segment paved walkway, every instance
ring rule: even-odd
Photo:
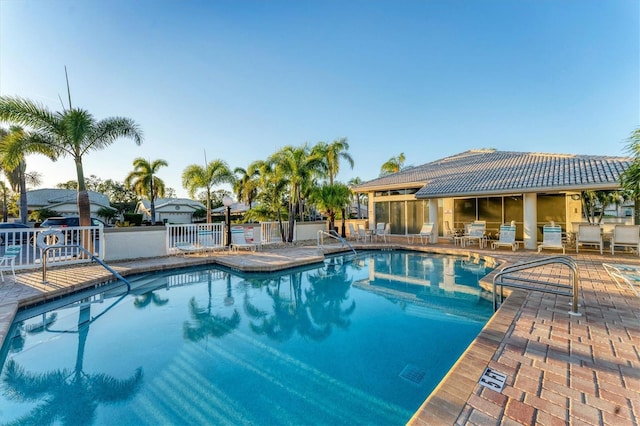
[[[581,316],[569,316],[569,298],[540,292],[514,291],[410,422],[417,425],[500,425],[504,424],[577,425],[640,425],[640,300],[627,288],[618,288],[602,268],[603,262],[640,264],[639,257],[628,255],[601,255],[593,250],[573,256],[579,265]],[[9,278],[0,288],[0,343],[4,340],[17,308],[58,298],[80,289],[97,285],[111,279],[111,275],[99,265],[51,269],[43,285],[41,270],[19,273],[16,282]],[[297,247],[254,252],[218,253],[207,256],[172,257],[114,263],[109,265],[123,275],[210,263],[215,263],[239,270],[269,271],[321,261],[324,255],[314,247]],[[445,244],[410,247],[419,250],[473,255],[510,263],[550,255],[527,251],[463,249]],[[501,392],[478,385],[479,380],[486,366],[506,375],[505,385]],[[548,266],[531,272],[539,279],[562,282],[567,280],[567,270]],[[396,241],[395,247],[405,246],[405,239]],[[490,277],[483,284],[490,284]],[[366,244],[369,249],[376,245]]]

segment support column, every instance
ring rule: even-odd
[[[537,193],[525,193],[523,196],[523,217],[524,227],[523,232],[524,248],[533,250],[537,249]]]
[[[433,227],[432,234],[430,238],[430,243],[434,243],[438,241],[439,231],[438,208],[438,199],[429,199],[429,221],[433,223]]]

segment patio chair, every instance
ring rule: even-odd
[[[418,234],[407,234],[408,242],[414,243],[416,236],[420,238],[420,242],[424,244],[429,242],[433,235],[433,228],[434,224],[431,222],[424,222],[422,227]]]
[[[640,296],[635,287],[636,284],[640,284],[640,265],[616,264],[602,263],[605,270],[614,280],[619,288],[621,288],[623,283],[629,286],[636,296]]]
[[[565,253],[565,245],[562,240],[562,230],[561,226],[557,225],[543,225],[543,242],[538,245],[538,250],[539,254],[543,249],[562,249],[564,255]]]
[[[518,249],[519,243],[515,241],[516,229],[516,225],[501,225],[500,227],[499,240],[492,242],[492,250],[504,246],[511,247],[513,252]]]
[[[603,252],[603,242],[602,233],[600,225],[586,224],[579,225],[575,243],[576,245],[576,253],[579,253],[579,245],[591,245],[599,247],[600,254],[604,253]]]
[[[238,249],[247,249],[252,251],[256,251],[258,245],[253,243],[248,243],[245,238],[244,229],[243,227],[232,227],[231,232],[232,241],[231,242],[231,246],[232,250],[238,251]]]
[[[636,225],[615,225],[611,240],[611,254],[614,255],[616,246],[621,247],[632,247],[640,257],[640,226]]]
[[[375,238],[376,236],[376,241],[380,238],[382,238],[383,242],[386,242],[387,236],[389,235],[390,229],[390,224],[381,222],[377,223],[376,227]]]
[[[358,239],[359,239],[366,243],[366,242],[368,238],[371,234],[368,234],[366,229],[363,224],[359,224],[358,227],[357,231]]]
[[[349,233],[348,239],[355,240],[357,241],[359,239],[359,235],[358,234],[356,231],[353,223],[348,223]]]
[[[6,246],[4,254],[0,258],[0,277],[4,283],[4,276],[2,272],[4,270],[9,270],[13,273],[14,282],[16,278],[15,273],[15,259],[20,255],[21,251],[21,246],[17,245],[10,245]]]
[[[463,238],[463,246],[477,242],[479,246],[479,248],[483,248],[486,244],[486,238],[485,233],[486,227],[485,223],[479,222],[475,222],[470,224],[468,233],[465,234]]]

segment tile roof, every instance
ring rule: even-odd
[[[537,192],[547,190],[573,190],[618,188],[620,175],[634,160],[628,157],[620,157],[499,151],[486,149],[484,150],[471,150],[366,182],[353,188],[363,192],[385,188],[422,187],[416,194],[416,198],[426,198],[488,194],[495,194],[509,192]]]

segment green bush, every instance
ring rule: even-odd
[[[137,226],[141,226],[142,224],[143,216],[142,214],[128,213],[124,213],[123,216],[124,221],[134,225]]]

